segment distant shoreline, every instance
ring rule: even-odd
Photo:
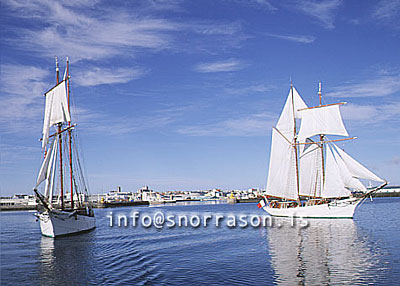
[[[27,205],[20,205],[16,206],[14,205],[12,206],[1,206],[0,208],[0,212],[9,211],[28,211],[37,210],[37,206]],[[400,197],[400,192],[388,192],[386,193],[376,193],[372,196],[373,198],[386,197]],[[100,206],[97,204],[94,205],[95,208],[100,208],[119,207],[128,207],[133,205],[128,203],[125,204],[121,202],[114,206]],[[259,199],[241,199],[236,201],[236,203],[255,203],[259,201]],[[137,205],[144,206],[149,204],[134,204]]]

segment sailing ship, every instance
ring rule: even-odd
[[[66,63],[66,68],[63,79],[60,82],[58,62],[56,57],[56,77],[57,81],[55,86],[45,93],[45,106],[43,130],[41,139],[44,158],[38,176],[34,192],[38,202],[38,213],[35,214],[40,222],[41,233],[45,236],[54,237],[87,231],[95,228],[95,219],[92,207],[87,201],[88,190],[87,185],[79,158],[79,154],[77,143],[76,124],[72,123],[70,110],[71,106],[69,66],[68,57]],[[39,186],[43,187],[43,194],[37,190]],[[53,128],[54,133],[50,134]]]
[[[387,181],[380,178],[336,145],[335,142],[356,139],[356,137],[350,137],[344,125],[339,108],[344,102],[322,105],[321,82],[318,91],[320,105],[312,107],[308,107],[291,82],[289,94],[276,126],[272,129],[272,140],[267,184],[264,198],[260,202],[258,206],[273,216],[290,217],[325,218],[353,218],[356,207],[366,198],[387,185]],[[375,188],[367,189],[360,179],[370,180],[381,184]],[[345,138],[330,140],[327,135],[341,136]],[[362,192],[362,196],[354,197],[352,192]]]

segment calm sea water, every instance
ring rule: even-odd
[[[273,227],[247,228],[220,226],[175,228],[109,227],[109,209],[96,209],[97,227],[94,231],[79,235],[54,239],[41,236],[39,226],[31,212],[0,212],[1,232],[1,285],[276,285],[363,285],[367,284],[400,285],[400,198],[376,198],[374,202],[366,201],[356,212],[354,220],[310,220],[308,228],[291,227],[287,220],[274,220]],[[217,204],[213,205],[164,206],[155,208],[141,207],[134,208],[142,213],[167,212],[175,214],[246,214],[265,215],[255,204]],[[112,209],[114,214],[130,214],[133,208]]]

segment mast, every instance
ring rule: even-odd
[[[324,158],[324,135],[322,134],[320,134],[320,139],[321,143],[320,146],[321,150],[321,154],[322,174],[322,179],[323,177],[322,184],[321,189],[322,189],[325,182],[325,175]],[[322,84],[323,83],[319,82],[319,91],[318,89],[319,101],[321,107],[322,105]],[[316,196],[316,192],[314,195]]]
[[[55,59],[56,67],[56,81],[58,85],[59,82],[59,69],[58,62],[58,58],[56,55]]]
[[[291,87],[292,105],[293,110],[294,128],[294,142],[293,147],[295,152],[296,170],[296,177],[297,193],[298,197],[297,198],[298,203],[300,204],[299,179],[299,173],[298,156],[296,140],[296,124],[295,109],[294,105],[293,86],[292,82],[291,80],[290,89]]]
[[[60,165],[60,186],[61,204],[61,209],[64,210],[64,199],[63,180],[63,172],[62,153],[62,122],[58,123],[58,127],[59,145]],[[59,72],[58,59],[56,56],[56,76],[57,84],[59,84]]]
[[[71,209],[75,208],[74,207],[73,190],[73,180],[72,151],[72,134],[71,121],[68,122],[69,131],[68,129],[69,141],[69,157],[70,177],[70,182],[71,202]],[[67,89],[68,111],[70,115],[71,114],[70,109],[70,90],[69,71],[69,59],[67,56],[66,63],[66,73]]]

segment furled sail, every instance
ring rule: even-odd
[[[300,189],[299,194],[302,196],[314,196],[319,197],[321,192],[322,184],[322,159],[321,148],[317,144],[306,144],[303,148],[299,157],[299,167]],[[310,139],[306,139],[308,143],[312,142]]]
[[[46,98],[45,111],[43,129],[42,149],[47,145],[49,137],[50,127],[55,124],[63,122],[68,122],[71,120],[68,108],[66,90],[65,81],[62,81],[57,85],[45,94]]]
[[[294,130],[295,118],[300,118],[300,113],[296,110],[303,108],[307,108],[307,107],[295,88],[292,86],[287,99],[285,105],[275,128],[272,133],[272,138],[270,160],[267,187],[267,192],[269,195],[279,197],[296,200],[298,199],[296,167],[296,152],[292,145],[294,138]]]
[[[350,195],[350,190],[347,189],[341,175],[339,167],[332,152],[331,147],[327,144],[326,153],[325,179],[324,187],[321,196],[325,198],[331,198],[346,197]]]
[[[366,179],[379,182],[384,182],[384,180],[380,178],[365,167],[361,164],[334,144],[332,144],[334,147],[336,151],[344,162],[352,176],[357,178]]]
[[[332,105],[330,106],[326,106],[300,110],[302,120],[300,130],[298,135],[298,139],[301,143],[307,138],[320,134],[327,134],[334,135],[349,136],[344,126],[340,113],[339,109],[339,105]]]

